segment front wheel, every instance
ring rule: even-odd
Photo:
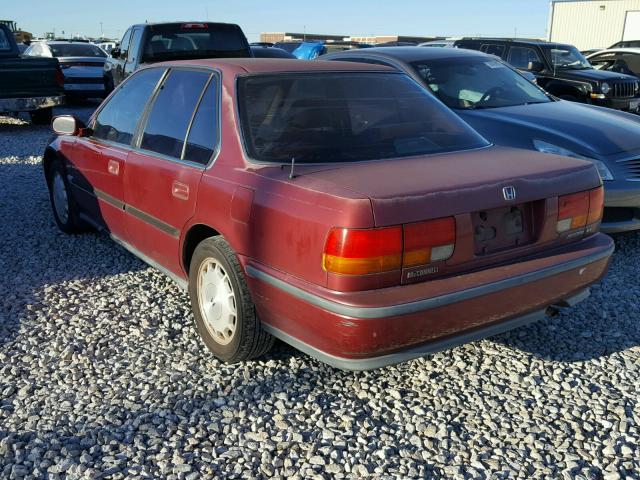
[[[274,338],[264,330],[255,310],[242,269],[235,254],[228,243],[221,237],[212,237],[202,241],[196,248],[190,263],[189,280],[189,293],[198,332],[209,350],[218,358],[229,363],[235,363],[260,356],[269,351],[274,342]]]
[[[77,207],[69,189],[69,183],[66,177],[64,169],[60,161],[56,159],[48,169],[47,176],[47,181],[51,203],[55,221],[61,231],[68,234],[80,233],[84,231],[84,226],[79,218]]]

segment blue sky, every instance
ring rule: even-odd
[[[3,6],[0,14],[3,18],[16,20],[21,28],[39,35],[55,28],[56,34],[99,36],[102,30],[106,36],[120,37],[129,24],[149,21],[190,20],[205,20],[239,23],[251,41],[256,41],[262,31],[303,31],[318,33],[354,35],[373,35],[396,34],[431,36],[485,35],[508,36],[526,36],[543,37],[546,33],[549,9],[549,0],[404,0],[400,1],[380,0],[345,0],[297,1],[277,0],[268,2],[255,0],[116,0],[81,2],[74,0],[2,0]]]

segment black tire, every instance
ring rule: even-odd
[[[65,170],[60,160],[54,160],[47,169],[46,176],[49,192],[49,196],[54,218],[57,225],[62,232],[69,234],[76,234],[86,231],[86,227],[79,217],[79,210],[71,192]],[[57,188],[64,188],[64,195],[66,198],[66,215],[58,211],[61,205],[56,206],[56,202],[61,200],[55,197]],[[62,182],[57,184],[55,182]]]
[[[53,110],[50,106],[49,108],[42,109],[30,112],[29,113],[32,123],[36,125],[50,125],[52,121],[53,117]]]
[[[261,322],[258,317],[245,280],[243,271],[232,248],[222,237],[212,237],[204,240],[196,247],[190,263],[189,278],[189,294],[198,332],[208,349],[218,358],[228,363],[235,363],[258,357],[269,351],[274,343],[275,339],[263,329]],[[221,266],[228,277],[231,287],[235,304],[235,331],[226,344],[221,342],[207,326],[200,307],[200,296],[206,292],[199,292],[198,280],[201,268],[205,268],[205,264],[209,264],[212,260]]]

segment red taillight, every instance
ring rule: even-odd
[[[61,87],[64,87],[64,76],[60,67],[59,65],[56,69],[55,78],[56,83]]]
[[[207,29],[208,25],[205,23],[186,23],[181,25],[182,30],[183,29]]]
[[[402,256],[402,227],[396,227],[362,230],[357,229],[335,228],[331,230],[327,239],[323,256],[323,265],[326,271],[334,273],[352,275],[362,275],[397,270],[401,268]]]
[[[404,267],[413,267],[447,259],[452,256],[455,245],[455,218],[449,217],[439,219],[393,227],[370,229],[358,229],[336,228],[331,230],[327,239],[323,256],[323,267],[328,272],[346,275],[364,275],[399,270]]]
[[[559,197],[558,202],[558,216],[557,229],[558,233],[562,233],[587,226],[600,220],[602,214],[604,198],[604,192],[602,187],[597,188],[589,191],[585,191]]]
[[[451,257],[454,252],[456,231],[455,228],[455,219],[452,217],[445,218],[404,225],[404,242],[403,267],[410,267],[423,265],[437,261],[445,260]]]

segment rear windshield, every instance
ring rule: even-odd
[[[248,153],[255,160],[267,162],[291,162],[293,157],[297,163],[322,163],[362,161],[447,152],[487,146],[487,142],[457,116],[407,76],[397,73],[362,72],[358,73],[332,73],[261,75],[243,77],[239,80],[238,93],[242,131]]]
[[[11,51],[12,47],[10,42],[4,30],[5,29],[0,29],[0,51]]]
[[[103,58],[107,56],[106,53],[96,46],[91,44],[75,44],[72,43],[68,44],[49,44],[49,48],[50,48],[54,57],[99,57]]]
[[[182,24],[155,26],[150,30],[150,36],[147,41],[144,53],[144,61],[158,61],[162,60],[215,57],[249,57],[250,53],[248,43],[241,29],[237,25],[219,24]]]

